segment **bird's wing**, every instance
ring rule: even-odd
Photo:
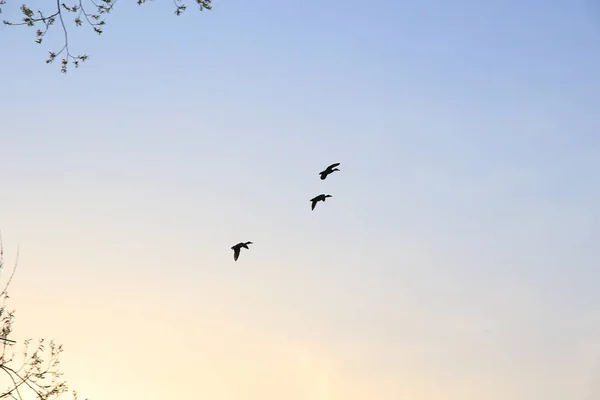
[[[340,165],[340,163],[335,163],[331,165],[326,169],[330,170]]]
[[[235,247],[234,250],[234,261],[237,261],[238,258],[240,253],[240,249],[239,247]]]
[[[314,210],[315,206],[316,206],[317,202],[316,200],[312,200],[311,210]]]
[[[246,245],[251,244],[253,244],[253,242],[249,241],[245,243]]]

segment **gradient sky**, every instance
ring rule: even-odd
[[[73,50],[92,54],[87,64],[65,76],[43,62],[50,43],[36,46],[32,30],[0,26],[0,223],[9,264],[20,244],[20,263],[10,294],[18,316],[13,339],[47,336],[64,344],[63,370],[69,383],[90,399],[331,400],[596,400],[600,396],[600,8],[592,0],[422,1],[215,0],[213,11],[200,13],[191,5],[184,17],[175,18],[171,1],[158,1],[139,7],[120,1],[101,36],[88,33],[70,37]],[[230,246],[246,239],[256,243],[234,263]],[[341,171],[320,182],[318,172],[332,162],[341,162]],[[334,196],[311,213],[310,197],[327,192]],[[5,4],[1,18],[19,17],[16,8]]]

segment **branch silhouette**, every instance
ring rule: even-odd
[[[0,340],[2,349],[0,355],[0,369],[4,374],[0,374],[0,399],[7,398],[18,400],[24,400],[34,398],[40,400],[55,400],[70,390],[68,385],[62,378],[63,374],[60,370],[60,355],[63,350],[62,345],[57,344],[52,340],[48,341],[44,338],[38,339],[34,347],[31,339],[24,340],[21,361],[17,362],[14,349],[18,342],[7,338],[11,334],[16,312],[7,308],[8,288],[14,276],[18,263],[18,255],[5,288],[0,294]],[[0,273],[4,266],[4,254],[1,233],[0,234]],[[73,390],[71,393],[74,400],[78,398],[77,392]],[[3,381],[2,377],[6,377],[7,385],[2,389]]]
[[[35,34],[35,43],[41,44],[47,33],[58,19],[63,33],[63,44],[59,51],[49,51],[45,63],[52,64],[58,56],[60,59],[60,69],[61,73],[67,73],[69,64],[78,68],[80,64],[89,59],[89,54],[71,52],[69,41],[69,29],[66,23],[69,17],[74,17],[72,21],[77,28],[86,25],[90,27],[99,35],[103,33],[107,15],[113,10],[118,0],[71,0],[70,6],[60,0],[56,0],[50,12],[44,12],[39,9],[34,12],[32,8],[24,4],[20,8],[23,17],[21,22],[16,22],[4,20],[4,24],[12,26],[24,26],[37,28]],[[175,15],[179,16],[187,9],[187,5],[181,0],[172,0],[175,7]],[[211,0],[194,0],[201,10],[212,10]],[[148,0],[136,0],[139,6],[143,5]]]

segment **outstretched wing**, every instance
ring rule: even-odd
[[[330,170],[340,165],[340,163],[335,163],[333,164],[328,167],[327,166],[327,170]]]
[[[317,200],[316,199],[312,199],[314,200],[310,200],[312,201],[311,210],[315,210],[314,209],[317,203]]]
[[[236,247],[232,250],[234,250],[234,261],[237,261],[238,258],[240,253],[240,248],[238,247]]]

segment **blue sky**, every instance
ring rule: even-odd
[[[600,233],[600,117],[600,8],[588,1],[440,1],[303,1],[216,1],[212,12],[199,13],[191,6],[183,17],[173,17],[171,2],[155,2],[139,7],[119,2],[102,35],[71,35],[73,49],[92,54],[89,62],[65,76],[43,62],[47,47],[33,44],[33,31],[1,26],[0,169],[0,225],[8,251],[21,245],[21,266],[11,293],[23,333],[53,335],[66,346],[64,369],[73,384],[92,398],[169,398],[170,388],[216,399],[449,399],[594,399],[600,389],[600,303],[597,241]],[[159,375],[142,361],[151,347],[167,365],[196,370],[199,388],[190,384],[182,371]],[[244,239],[256,243],[233,264],[230,246]],[[122,372],[139,371],[126,379],[108,366],[116,358],[131,360]],[[317,173],[332,162],[341,162],[341,171],[320,182]],[[309,199],[322,192],[334,195],[311,213]],[[158,349],[154,337],[164,338],[179,337]],[[17,15],[5,4],[3,18]],[[119,327],[106,334],[106,325]]]

